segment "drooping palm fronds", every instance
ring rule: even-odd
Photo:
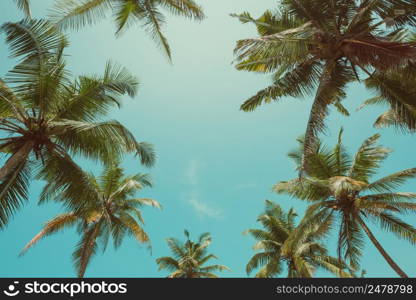
[[[159,270],[166,270],[170,272],[169,278],[217,278],[217,275],[213,272],[219,272],[229,270],[228,267],[221,265],[211,265],[207,266],[205,265],[209,260],[218,258],[212,254],[208,254],[207,249],[211,242],[211,237],[209,233],[205,233],[200,236],[197,241],[191,241],[189,232],[185,229],[185,235],[187,239],[184,243],[174,238],[168,238],[167,241],[169,247],[174,257],[159,257],[156,261],[159,266]]]
[[[414,84],[416,81],[416,66],[412,64],[401,69],[400,72],[394,72],[376,73],[370,78],[365,81],[366,86],[377,95],[376,96],[364,102],[362,107],[370,105],[384,105],[390,108],[386,112],[379,116],[374,124],[377,127],[382,127],[393,126],[403,131],[412,133],[416,131],[416,85]]]
[[[164,9],[175,15],[182,16],[196,20],[201,20],[205,17],[201,7],[194,0],[59,0],[52,11],[51,16],[52,21],[57,24],[63,29],[67,28],[78,29],[87,25],[95,24],[105,18],[110,11],[113,15],[117,27],[116,32],[117,36],[134,24],[139,23],[157,44],[166,52],[167,56],[171,59],[171,50],[163,31],[166,21],[162,11]]]
[[[25,16],[29,18],[31,17],[30,2],[30,0],[14,0],[14,1],[20,10],[24,12]]]
[[[104,252],[110,239],[112,238],[115,248],[119,247],[126,235],[131,235],[140,243],[149,243],[149,237],[142,227],[144,223],[141,210],[142,206],[149,206],[161,208],[160,204],[155,200],[146,198],[136,198],[135,194],[142,189],[152,185],[147,174],[137,174],[130,176],[126,176],[121,168],[116,164],[108,164],[101,176],[96,177],[79,169],[67,168],[60,159],[48,161],[48,167],[43,170],[41,176],[54,183],[44,188],[41,195],[40,202],[51,201],[58,201],[66,205],[68,212],[59,215],[47,222],[43,228],[24,248],[21,254],[23,254],[41,239],[47,236],[63,230],[68,227],[77,226],[82,238],[77,245],[73,254],[73,261],[79,277],[84,277],[85,272],[92,258],[100,246]],[[67,173],[60,176],[59,181],[55,176],[60,172]]]
[[[0,170],[0,228],[4,227],[9,219],[27,197],[28,175],[28,166],[33,163],[43,168],[52,160],[63,160],[65,168],[76,167],[70,156],[79,155],[104,162],[114,157],[119,158],[126,153],[132,153],[139,156],[143,165],[150,166],[154,163],[155,157],[152,146],[146,143],[138,142],[130,131],[117,121],[101,121],[113,106],[119,106],[123,95],[136,96],[138,81],[124,68],[112,63],[107,63],[103,76],[81,76],[74,80],[71,79],[64,60],[64,50],[68,43],[65,37],[49,21],[26,19],[17,23],[6,23],[1,28],[6,34],[6,41],[10,45],[12,56],[21,60],[0,82],[0,130],[6,134],[0,141],[0,151],[8,158]]]
[[[256,19],[245,13],[236,16],[244,23],[255,23],[260,37],[238,40],[235,52],[237,69],[263,73],[273,73],[273,84],[245,101],[241,108],[245,111],[252,111],[262,104],[278,100],[284,97],[314,97],[305,135],[302,172],[307,162],[306,156],[313,153],[318,136],[325,128],[325,119],[331,105],[335,105],[342,113],[348,114],[341,103],[346,97],[346,88],[349,83],[368,77],[372,77],[373,73],[380,74],[387,72],[399,72],[416,58],[416,42],[405,39],[403,33],[408,25],[414,25],[416,21],[416,2],[407,0],[389,1],[367,0],[363,1],[353,0],[284,0],[276,12],[266,11],[261,17]],[[398,14],[397,11],[405,11],[405,14]],[[385,29],[386,22],[390,28]]]
[[[246,270],[248,274],[257,269],[259,269],[255,277],[268,278],[276,277],[281,274],[286,266],[287,272],[287,277],[297,277],[308,278],[313,277],[316,270],[320,268],[341,277],[351,277],[347,265],[336,258],[330,256],[325,246],[321,241],[329,231],[332,220],[332,215],[324,222],[318,222],[306,224],[309,221],[305,219],[297,226],[295,219],[297,215],[293,208],[286,213],[280,206],[270,201],[266,201],[266,208],[264,213],[259,216],[258,220],[264,229],[249,229],[244,233],[252,235],[257,242],[253,248],[258,252],[250,260],[247,265]]]
[[[382,229],[393,234],[398,238],[405,240],[413,244],[416,244],[416,229],[411,225],[400,219],[401,214],[416,213],[416,193],[406,192],[397,192],[398,188],[408,180],[416,177],[416,168],[406,169],[373,181],[371,180],[391,150],[376,144],[381,136],[375,135],[366,139],[353,157],[346,152],[342,142],[342,130],[336,145],[333,149],[326,147],[319,143],[313,154],[309,156],[305,177],[278,183],[273,189],[278,193],[285,193],[297,198],[311,202],[306,215],[311,220],[323,221],[323,216],[332,215],[337,218],[338,225],[338,255],[351,265],[353,269],[358,269],[361,255],[364,244],[364,234],[366,234],[391,267],[400,277],[407,277],[406,273],[400,268],[378,241],[367,225],[367,221],[371,221],[380,225]],[[303,140],[300,138],[300,148],[290,154],[300,168],[300,163],[303,150]]]

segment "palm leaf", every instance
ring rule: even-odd
[[[41,239],[46,236],[50,235],[59,231],[65,228],[73,225],[79,218],[79,216],[73,213],[66,213],[59,215],[46,223],[42,230],[33,238],[27,243],[19,255],[19,256],[23,255]]]
[[[12,57],[23,57],[23,59],[38,57],[46,54],[49,52],[53,52],[61,48],[62,42],[65,38],[54,25],[49,22],[44,20],[25,19],[16,23],[7,22],[1,26],[1,31],[5,32],[6,36],[6,41],[10,47]]]
[[[0,186],[0,229],[4,228],[7,224],[9,220],[14,214],[22,205],[25,202],[29,199],[29,195],[28,191],[30,182],[31,175],[32,163],[27,160],[23,160],[13,168],[11,172],[1,181]]]
[[[55,5],[51,11],[50,16],[52,22],[56,23],[60,28],[65,29],[67,28],[78,29],[86,25],[90,25],[94,24],[98,21],[105,16],[106,12],[110,9],[111,5],[111,1],[105,0],[83,0],[79,1],[71,0],[60,0],[55,3]]]
[[[375,170],[379,167],[380,163],[389,155],[390,150],[376,145],[381,135],[377,134],[365,140],[357,152],[351,167],[348,173],[349,178],[350,177],[364,182],[368,182],[370,176],[374,174]]]
[[[390,192],[396,189],[402,185],[407,181],[405,180],[411,179],[416,177],[416,168],[410,168],[412,169],[408,169],[401,171],[397,172],[388,176],[381,178],[368,185],[366,189],[379,192],[383,192],[386,191]]]

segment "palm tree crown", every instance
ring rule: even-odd
[[[341,103],[346,97],[346,87],[350,82],[360,80],[363,74],[372,78],[373,73],[380,74],[386,71],[400,69],[416,58],[416,43],[406,40],[404,32],[407,25],[416,25],[416,2],[407,0],[393,1],[379,0],[282,0],[280,9],[275,12],[267,11],[258,19],[252,18],[248,12],[237,16],[241,21],[254,23],[257,27],[260,37],[238,41],[235,52],[238,69],[255,72],[274,73],[272,85],[260,91],[241,106],[243,111],[251,111],[260,105],[287,96],[297,97],[315,94],[307,126],[304,144],[304,157],[303,165],[309,161],[304,158],[314,151],[317,136],[325,127],[324,120],[328,113],[329,106],[333,105],[342,113],[349,114]],[[404,10],[406,14],[395,14],[399,10]],[[384,29],[387,21],[388,28]]]
[[[155,157],[152,146],[146,143],[139,143],[130,131],[117,121],[101,121],[111,108],[121,104],[121,96],[126,95],[135,97],[139,81],[124,68],[108,63],[102,76],[81,76],[71,81],[64,60],[63,52],[68,43],[64,36],[59,33],[54,26],[45,21],[26,19],[18,23],[6,23],[1,28],[7,35],[7,41],[10,45],[14,57],[22,58],[20,62],[11,70],[4,80],[0,80],[0,129],[5,135],[0,141],[0,150],[8,156],[6,163],[0,170],[0,228],[5,226],[10,216],[28,196],[27,192],[31,171],[35,165],[46,167],[56,161],[68,172],[66,175],[59,170],[55,177],[67,176],[72,168],[76,170],[78,168],[70,156],[78,155],[107,162],[110,157],[120,157],[127,152],[137,154],[143,164],[150,166],[154,163]]]
[[[155,200],[146,198],[136,198],[135,194],[146,186],[152,186],[148,174],[137,174],[127,177],[117,163],[107,165],[101,177],[96,177],[92,174],[86,173],[81,171],[77,174],[77,178],[67,178],[66,185],[54,184],[45,187],[41,195],[40,202],[52,200],[64,203],[69,211],[60,215],[47,222],[43,228],[23,249],[22,254],[44,237],[60,231],[71,226],[77,226],[79,232],[82,236],[73,253],[73,259],[79,277],[83,277],[87,267],[92,257],[96,252],[99,244],[104,251],[111,236],[116,248],[120,246],[126,234],[132,235],[141,243],[149,243],[149,237],[141,226],[144,222],[140,208],[145,205],[161,208],[160,204]]]
[[[319,240],[325,237],[330,227],[330,222],[315,223],[314,225],[307,228],[301,226],[297,227],[295,220],[297,215],[292,207],[286,214],[280,206],[270,201],[266,201],[266,208],[264,214],[260,215],[258,219],[264,229],[250,229],[245,232],[251,235],[258,241],[253,248],[260,251],[253,256],[248,263],[246,269],[248,275],[255,269],[260,268],[255,277],[276,277],[284,270],[283,265],[285,262],[288,273],[287,277],[300,277],[307,278],[312,277],[317,268],[321,268],[341,277],[350,277],[349,273],[345,272],[346,264],[333,257],[329,256],[326,248]]]
[[[89,24],[94,24],[105,16],[108,11],[112,12],[114,16],[114,20],[117,26],[116,34],[120,34],[126,29],[135,23],[140,23],[150,35],[164,50],[170,59],[171,57],[171,51],[167,40],[163,33],[163,26],[165,22],[165,17],[161,12],[161,8],[169,11],[174,14],[197,20],[202,20],[204,15],[201,7],[192,0],[94,0],[59,0],[52,11],[51,19],[62,28],[72,28],[77,29]]]
[[[190,240],[189,232],[185,229],[186,242],[184,243],[174,238],[168,238],[167,241],[168,245],[174,256],[172,257],[159,257],[156,261],[159,266],[159,270],[167,270],[173,272],[167,277],[172,278],[218,278],[213,272],[218,271],[230,270],[226,266],[220,265],[216,265],[204,266],[209,260],[218,258],[215,255],[207,253],[207,249],[211,242],[211,237],[209,233],[205,233],[201,235],[196,242]]]
[[[402,277],[407,276],[392,259],[376,239],[366,224],[365,219],[379,224],[382,229],[391,232],[397,237],[416,244],[416,229],[400,219],[400,215],[410,212],[416,212],[416,205],[413,201],[416,197],[416,193],[409,193],[397,192],[397,188],[407,180],[416,177],[416,168],[407,169],[387,176],[374,181],[370,180],[380,166],[381,162],[386,159],[390,151],[389,149],[376,145],[380,135],[375,135],[365,140],[353,158],[346,152],[342,142],[342,129],[335,147],[330,149],[318,143],[313,155],[308,158],[308,166],[305,177],[278,183],[273,190],[279,193],[285,193],[300,199],[312,202],[305,216],[311,220],[330,222],[335,218],[338,222],[338,255],[348,261],[354,269],[358,268],[363,245],[363,232],[367,235],[392,268]],[[300,167],[302,156],[303,139],[299,139],[300,148],[288,154]]]

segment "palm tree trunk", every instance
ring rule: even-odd
[[[297,272],[296,267],[293,261],[291,259],[290,262],[286,265],[288,265],[288,273],[287,278],[295,278],[299,276],[296,276]]]
[[[323,99],[322,95],[322,91],[327,87],[331,80],[331,73],[335,65],[336,61],[334,58],[326,62],[322,73],[319,80],[319,84],[311,110],[306,130],[303,146],[303,150],[301,163],[301,167],[299,173],[299,177],[302,178],[306,171],[308,167],[308,161],[307,157],[314,153],[316,147],[316,143],[317,137],[318,132],[322,131],[324,126],[324,120],[327,114],[327,108],[329,105],[329,99]]]
[[[18,151],[13,154],[12,155],[6,162],[2,168],[0,170],[0,181],[2,180],[12,172],[14,168],[27,158],[29,154],[33,147],[34,143],[33,141],[28,141],[20,147]]]
[[[358,216],[357,219],[371,241],[381,254],[394,271],[401,277],[404,278],[409,278],[406,274],[395,262],[384,249],[381,245],[367,226],[361,218],[362,217]]]
[[[84,278],[85,273],[88,265],[93,254],[95,246],[96,246],[96,240],[100,232],[102,222],[101,218],[94,226],[92,229],[87,232],[84,232],[84,234],[85,244],[81,247],[83,247],[80,258],[80,264],[78,272],[78,278]]]

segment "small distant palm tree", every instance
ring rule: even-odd
[[[19,9],[23,11],[26,17],[30,18],[31,16],[30,4],[30,0],[13,0],[15,1]]]
[[[257,20],[248,13],[236,15],[243,23],[254,23],[260,36],[238,41],[235,52],[238,70],[273,74],[273,84],[245,101],[241,108],[245,111],[252,111],[262,104],[278,100],[284,97],[297,97],[314,95],[314,98],[305,134],[303,167],[307,161],[306,156],[314,150],[318,135],[325,129],[325,119],[329,112],[329,107],[334,106],[345,115],[349,113],[341,103],[346,97],[346,89],[349,83],[367,78],[376,79],[373,74],[382,74],[386,71],[398,72],[416,58],[416,43],[403,38],[406,27],[416,25],[416,2],[405,0],[392,1],[388,0],[282,0],[279,9],[274,12],[267,11]],[[378,81],[384,87],[394,90],[394,86],[387,87],[388,81]],[[398,98],[391,105],[397,105]]]
[[[5,78],[0,80],[0,131],[4,134],[0,140],[0,151],[7,156],[6,162],[0,169],[0,229],[6,225],[10,217],[28,197],[28,186],[33,174],[34,167],[44,167],[48,161],[59,160],[64,168],[56,174],[54,180],[71,173],[72,168],[76,173],[78,168],[71,156],[81,156],[105,162],[114,156],[121,157],[125,152],[137,154],[144,165],[150,166],[154,163],[155,155],[152,146],[146,143],[138,142],[130,131],[117,121],[102,121],[112,107],[120,107],[123,94],[133,97],[137,94],[138,81],[126,69],[110,63],[106,65],[104,74],[100,76],[79,76],[76,80],[71,79],[64,60],[64,51],[68,43],[65,37],[49,22],[42,20],[26,19],[17,23],[6,23],[0,29],[6,33],[13,57],[21,59]]]
[[[69,28],[78,29],[86,25],[90,25],[102,20],[108,12],[112,13],[117,27],[116,34],[119,35],[126,29],[136,23],[140,23],[150,35],[164,50],[170,59],[171,57],[171,51],[167,40],[163,33],[162,28],[165,22],[165,18],[160,9],[165,9],[176,15],[182,16],[197,20],[201,20],[205,17],[201,7],[192,0],[92,0],[59,0],[55,6],[51,14],[51,19],[62,28]]]
[[[150,239],[142,227],[144,222],[140,208],[145,205],[161,208],[160,204],[155,200],[146,198],[136,198],[135,194],[143,188],[151,185],[148,174],[137,174],[130,176],[126,176],[121,168],[116,164],[109,164],[100,177],[80,171],[75,178],[67,178],[66,184],[52,184],[44,188],[39,202],[54,200],[64,203],[68,209],[66,213],[59,215],[47,222],[41,231],[26,245],[21,254],[23,254],[42,238],[70,227],[77,227],[81,238],[75,249],[73,256],[74,263],[79,277],[83,277],[92,257],[97,251],[99,243],[104,252],[111,236],[116,249],[121,245],[126,234],[134,236],[139,243],[148,243]]]
[[[416,229],[401,219],[400,215],[416,212],[415,193],[397,192],[397,189],[409,179],[416,177],[416,168],[406,169],[381,178],[374,181],[370,180],[380,166],[381,162],[387,158],[390,150],[377,145],[380,136],[377,134],[365,140],[353,158],[346,151],[342,142],[342,131],[341,129],[336,146],[332,150],[319,143],[313,155],[309,157],[308,167],[305,177],[278,183],[274,188],[276,192],[288,194],[297,198],[312,202],[306,213],[307,219],[320,221],[337,219],[339,224],[338,235],[338,256],[349,262],[353,269],[358,269],[359,261],[364,243],[364,232],[383,257],[396,273],[402,277],[407,277],[406,273],[401,269],[382,246],[373,233],[367,225],[367,220],[379,224],[382,230],[390,232],[398,238],[406,240],[416,245]],[[300,148],[288,155],[300,166],[302,158],[303,139],[299,139]]]
[[[228,267],[221,265],[214,265],[204,266],[209,260],[218,258],[215,255],[207,253],[207,249],[211,242],[211,237],[209,233],[202,234],[196,242],[191,241],[190,238],[189,232],[185,229],[186,242],[184,243],[174,238],[168,238],[167,241],[168,245],[174,256],[172,257],[162,257],[157,259],[156,261],[159,266],[159,270],[167,270],[173,272],[167,277],[172,278],[216,278],[219,277],[212,272],[229,270]]]
[[[254,270],[260,268],[255,277],[261,278],[276,277],[283,272],[285,264],[288,272],[287,277],[291,278],[295,277],[308,278],[312,277],[317,269],[320,268],[341,277],[351,277],[347,265],[338,259],[328,255],[328,251],[320,241],[326,236],[330,227],[330,222],[324,222],[316,223],[306,228],[296,225],[295,219],[297,215],[292,207],[286,214],[280,206],[270,201],[266,201],[266,208],[264,214],[260,215],[258,219],[264,229],[249,229],[245,233],[249,234],[257,240],[254,249],[260,251],[253,256],[248,263],[246,269],[248,275]]]

